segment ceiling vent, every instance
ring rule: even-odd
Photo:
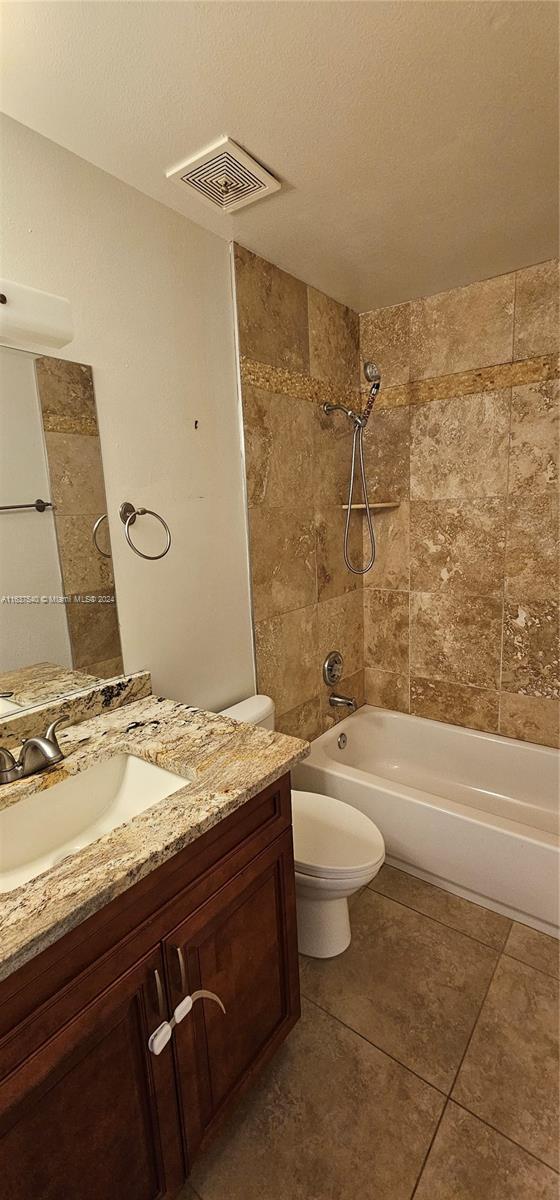
[[[222,138],[202,152],[168,171],[166,176],[195,191],[207,204],[224,212],[231,213],[280,189],[280,183],[257,162],[229,138]]]

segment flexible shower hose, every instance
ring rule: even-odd
[[[351,464],[348,499],[344,537],[344,558],[347,568],[355,575],[365,575],[373,566],[376,556],[376,541],[368,495],[364,460],[363,439],[365,421],[361,418],[355,419],[353,434]],[[354,486],[356,451],[357,447],[359,461],[362,491],[366,515],[370,545],[370,556],[366,566],[360,568],[353,565],[349,555],[349,537]],[[366,422],[371,410],[373,399],[364,415]]]

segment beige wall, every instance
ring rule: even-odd
[[[343,501],[346,496],[350,449],[349,425],[343,415],[327,418],[321,413],[321,400],[355,396],[358,373],[358,319],[356,314],[256,256],[236,246],[236,286],[241,364],[258,688],[276,701],[278,727],[283,731],[313,738],[335,719],[321,675],[322,662],[329,650],[340,649],[345,661],[345,677],[339,689],[363,699],[363,615],[361,578],[349,574],[342,559]],[[361,561],[361,527],[356,524],[352,547],[355,558]]]
[[[358,355],[355,314],[245,250],[236,249],[236,277],[246,449],[258,687],[275,698],[281,729],[314,737],[332,721],[320,667],[328,649],[343,651],[349,676],[342,687],[370,703],[547,744],[558,742],[558,264],[549,263],[407,304],[361,315]],[[322,417],[323,399],[355,401],[359,361],[370,357],[381,367],[383,386],[366,434],[366,460],[370,497],[375,502],[396,501],[397,508],[376,514],[377,562],[362,584],[345,569],[342,557],[342,508],[348,481],[350,436],[346,419]],[[357,555],[365,521],[354,519],[353,552]]]
[[[558,743],[558,360],[558,263],[552,262],[410,303],[360,316],[361,354],[380,363],[384,387],[366,435],[368,473],[374,494],[386,494],[401,501],[399,509],[378,516],[379,556],[364,589],[365,687],[368,702],[551,745]]]
[[[2,273],[9,279],[70,298],[76,337],[64,350],[64,358],[91,365],[96,392],[125,670],[151,668],[155,692],[210,708],[220,708],[253,691],[254,685],[241,441],[239,425],[229,249],[223,241],[16,122],[4,117],[1,124],[2,184]],[[125,499],[161,512],[174,534],[171,553],[159,562],[145,563],[127,548],[118,516],[119,505]],[[158,531],[144,524],[142,545],[158,548]]]

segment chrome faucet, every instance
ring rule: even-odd
[[[358,704],[355,698],[351,698],[333,693],[329,697],[329,705],[335,708],[342,707],[348,707],[352,712],[357,710]]]
[[[61,718],[50,724],[45,735],[26,739],[22,745],[17,763],[9,749],[0,748],[0,785],[13,782],[48,769],[63,760],[64,756],[56,737],[56,729],[66,718]]]

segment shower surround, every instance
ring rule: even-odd
[[[276,700],[279,729],[313,738],[335,721],[321,676],[322,658],[332,648],[343,652],[347,675],[340,688],[372,704],[549,745],[558,745],[558,263],[548,263],[360,316],[242,248],[235,247],[235,258],[258,687]],[[378,560],[363,582],[346,571],[342,557],[343,509],[347,491],[351,433],[344,416],[323,417],[323,401],[355,403],[364,357],[379,365],[383,384],[364,438],[370,500],[399,502],[399,508],[376,513]],[[350,553],[356,558],[366,521],[355,515]]]

